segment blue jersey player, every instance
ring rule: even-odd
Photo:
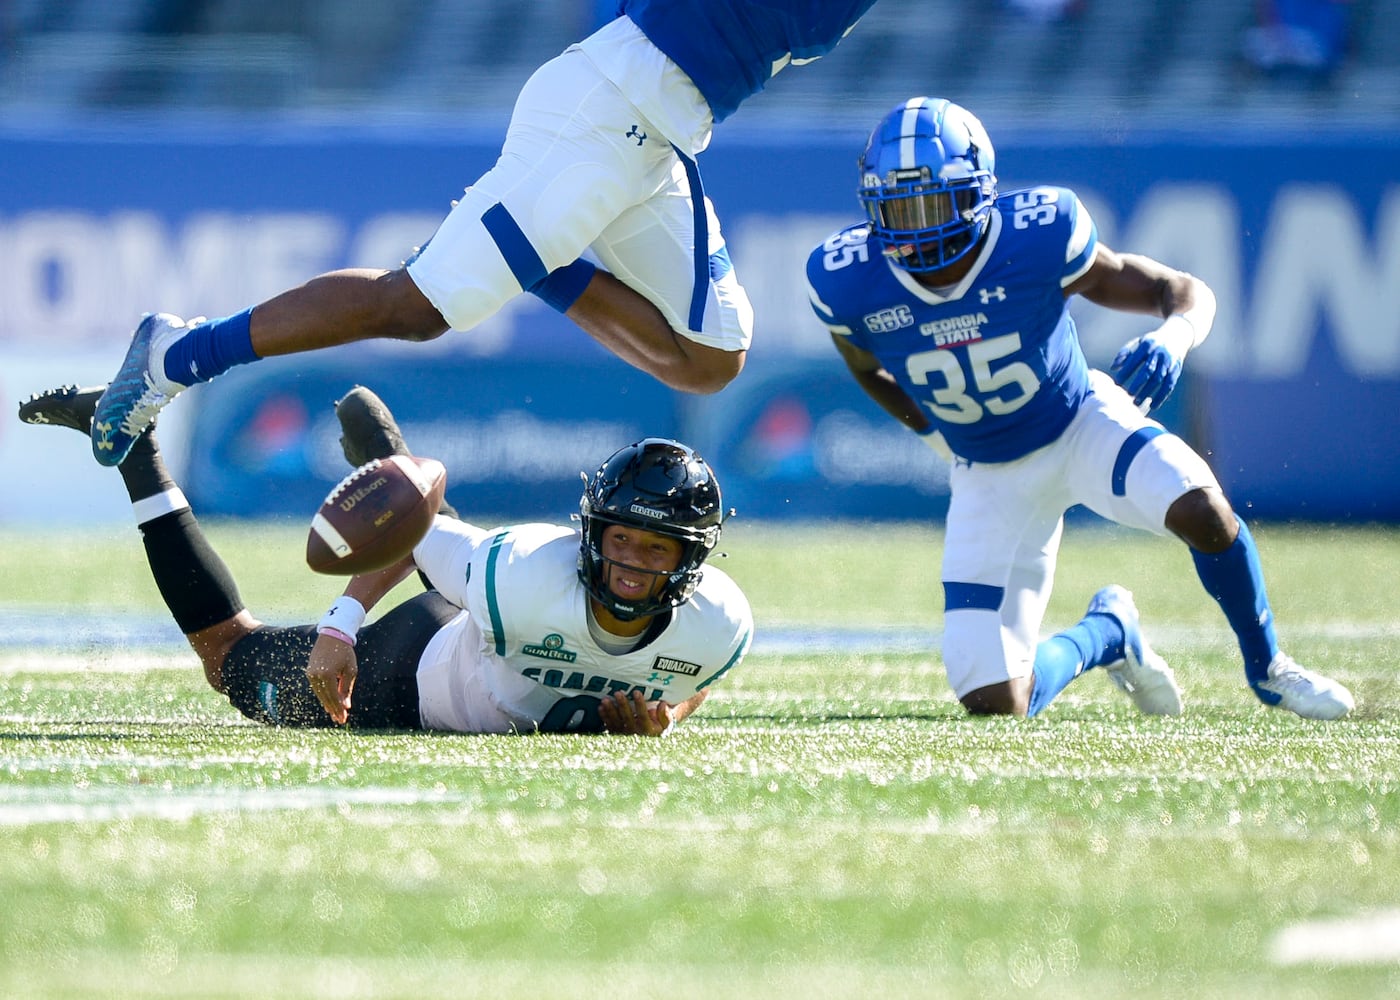
[[[695,158],[709,143],[712,129],[784,67],[818,58],[832,49],[876,0],[619,0],[617,18],[537,70],[525,84],[517,100],[497,164],[467,189],[430,239],[405,266],[392,270],[348,269],[331,272],[230,317],[187,322],[165,313],[148,314],[137,327],[122,366],[98,405],[92,432],[93,455],[104,465],[118,465],[164,405],[187,386],[214,378],[234,365],[373,338],[419,341],[474,327],[523,291],[534,292],[627,362],[682,391],[714,393],[740,372],[752,334],[752,308],[731,264],[713,207],[704,194]]]
[[[1117,523],[1181,539],[1189,546],[1199,578],[1238,636],[1249,685],[1261,701],[1311,718],[1338,719],[1354,706],[1347,688],[1299,665],[1279,649],[1255,544],[1202,457],[1146,414],[1172,392],[1187,352],[1206,338],[1215,315],[1215,298],[1205,282],[1146,257],[1116,252],[1100,242],[1089,214],[1071,190],[1053,186],[998,193],[993,148],[979,120],[946,99],[913,98],[894,110],[874,129],[860,163],[860,198],[869,219],[834,234],[810,254],[807,269],[812,304],[858,383],[876,402],[953,462],[942,574],[945,597],[944,659],[950,684],[965,707],[973,713],[1035,715],[1087,668],[1100,667],[1148,714],[1177,715],[1182,699],[1172,671],[1144,640],[1131,594],[1116,584],[1098,591],[1078,625],[1039,642],[1066,510],[1079,503]],[[1088,368],[1066,302],[1076,294],[1105,307],[1163,317],[1160,325],[1122,348],[1108,374]]]

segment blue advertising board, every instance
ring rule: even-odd
[[[237,371],[176,402],[192,432],[186,486],[211,513],[304,512],[337,477],[329,404],[349,383],[371,383],[415,427],[461,421],[465,437],[432,446],[498,455],[478,477],[460,462],[454,489],[473,488],[470,508],[543,514],[577,498],[571,469],[555,493],[511,466],[553,465],[533,452],[568,449],[568,464],[581,468],[641,433],[672,433],[700,446],[720,471],[733,503],[758,516],[937,517],[946,506],[946,479],[930,454],[859,393],[806,304],[803,264],[809,247],[856,216],[854,163],[864,136],[853,132],[723,130],[700,164],[757,318],[754,347],[743,375],[715,398],[675,395],[610,356],[561,317],[527,295],[481,326],[425,345],[343,349],[331,355],[268,361]],[[1188,362],[1189,379],[1165,419],[1206,453],[1238,506],[1261,518],[1400,520],[1400,455],[1393,426],[1400,399],[1400,137],[1387,133],[1321,133],[1288,142],[1214,133],[1041,134],[1003,130],[988,113],[1003,190],[1031,183],[1065,184],[1080,193],[1107,244],[1161,258],[1210,282],[1221,304],[1214,332]],[[494,160],[500,135],[492,130],[201,127],[153,141],[149,129],[111,127],[0,134],[0,392],[11,402],[38,387],[17,380],[62,369],[64,381],[108,378],[140,313],[151,309],[210,316],[232,312],[337,266],[394,266],[433,232],[453,197]],[[1150,317],[1123,316],[1076,301],[1074,310],[1091,363],[1105,365],[1119,345],[1151,327]],[[0,520],[71,520],[85,485],[35,508],[21,496],[0,499]],[[35,429],[0,427],[0,458],[24,464],[46,448]],[[83,456],[76,450],[45,456],[59,482]]]
[[[651,378],[629,368],[599,370],[598,364],[542,365],[515,359],[496,359],[487,364],[435,363],[404,355],[379,356],[363,347],[307,359],[281,358],[230,372],[226,378],[201,388],[183,486],[196,510],[237,516],[310,515],[335,483],[348,473],[332,403],[357,383],[371,386],[391,408],[413,452],[442,460],[448,471],[448,500],[466,515],[557,519],[578,511],[582,473],[591,474],[615,449],[646,436],[679,437],[678,397]]]

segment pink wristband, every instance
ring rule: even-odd
[[[341,641],[352,647],[356,646],[356,637],[331,626],[321,626],[317,628],[318,635],[328,635]]]

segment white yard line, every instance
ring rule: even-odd
[[[1270,946],[1270,960],[1275,964],[1289,966],[1308,964],[1343,965],[1400,964],[1400,908],[1329,919],[1302,922],[1286,928],[1274,937]]]
[[[77,631],[71,614],[57,609],[0,609],[0,674],[79,671],[112,673],[141,672],[158,669],[198,669],[193,653],[183,645],[169,620],[158,616],[126,616],[106,622],[87,622]],[[820,653],[938,654],[942,636],[939,629],[910,626],[847,626],[809,625],[784,621],[767,626],[759,622],[751,652],[756,655],[808,655]],[[1289,640],[1360,641],[1400,638],[1400,622],[1348,623],[1290,624],[1285,631]],[[1164,624],[1149,628],[1154,646],[1169,651],[1228,645],[1234,641],[1223,621],[1216,630]]]
[[[183,821],[213,813],[324,809],[356,805],[365,806],[439,804],[461,801],[443,790],[370,788],[220,789],[207,792],[169,792],[160,789],[100,792],[39,788],[31,795],[16,795],[14,788],[0,798],[0,828],[52,823],[105,822],[143,818]]]

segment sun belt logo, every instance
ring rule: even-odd
[[[980,340],[982,339],[981,327],[989,322],[987,315],[982,312],[967,314],[920,324],[920,334],[933,338],[934,347],[949,347]]]
[[[629,513],[637,514],[655,520],[665,520],[666,513],[634,503],[629,506]]]
[[[543,638],[538,644],[526,644],[522,646],[522,652],[526,655],[547,659],[572,663],[577,660],[577,653],[564,648],[564,641],[562,636],[556,633],[551,633]]]

